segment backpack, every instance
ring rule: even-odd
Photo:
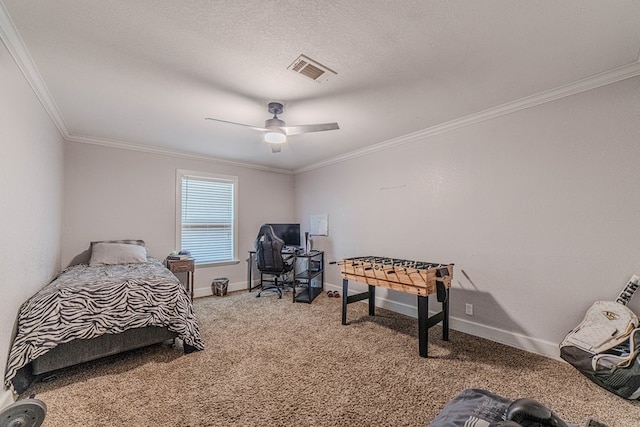
[[[568,333],[560,345],[560,356],[597,384],[619,396],[632,400],[640,398],[640,363],[637,356],[640,352],[640,319],[626,306],[638,288],[640,279],[634,274],[615,301],[597,301],[590,307],[581,323]]]

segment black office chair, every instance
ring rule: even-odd
[[[282,251],[285,242],[274,234],[273,228],[269,225],[265,224],[260,229],[254,243],[256,254],[256,261],[257,267],[260,272],[260,277],[261,289],[255,297],[260,297],[262,292],[272,290],[278,292],[278,298],[282,298],[283,290],[288,286],[293,286],[292,279],[287,280],[294,266],[292,257],[283,258]]]

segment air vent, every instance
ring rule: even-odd
[[[290,70],[300,75],[317,82],[324,83],[337,74],[336,72],[309,58],[304,55],[300,55],[288,68]]]

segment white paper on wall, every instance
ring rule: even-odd
[[[310,235],[315,236],[328,236],[328,214],[315,214],[310,216]]]

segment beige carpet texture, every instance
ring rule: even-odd
[[[429,358],[420,358],[418,352],[417,319],[377,308],[375,317],[368,317],[366,303],[349,304],[348,325],[341,325],[341,299],[319,295],[312,304],[291,303],[291,292],[279,299],[272,293],[256,299],[255,292],[235,292],[225,296],[199,298],[194,303],[206,349],[184,356],[181,346],[158,345],[58,371],[54,377],[36,382],[21,397],[33,395],[46,403],[48,410],[43,426],[409,426],[427,426],[445,404],[465,388],[481,388],[511,399],[526,397],[535,399],[549,407],[567,422],[583,425],[589,416],[613,427],[640,427],[640,402],[622,399],[593,384],[568,364],[451,330],[449,342],[443,342],[441,326],[431,328],[429,334]]]

